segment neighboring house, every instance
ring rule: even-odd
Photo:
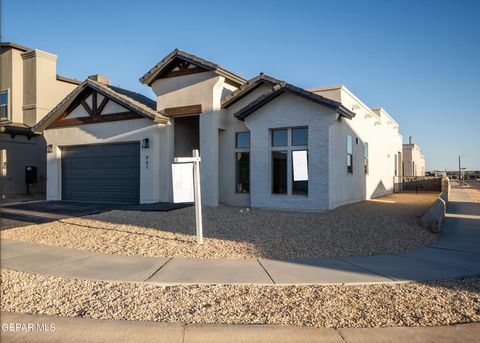
[[[403,144],[403,175],[407,177],[425,176],[425,158],[421,151],[420,147],[417,144],[413,143],[410,136],[408,144]]]
[[[431,175],[435,177],[446,177],[447,175],[447,171],[441,171],[435,170],[432,172],[430,172],[430,176]]]
[[[143,203],[172,200],[171,167],[174,157],[191,156],[192,149],[200,149],[202,197],[205,206],[216,206],[220,203],[238,206],[320,211],[392,192],[400,170],[402,139],[398,132],[398,124],[382,109],[371,110],[343,86],[317,89],[309,91],[262,74],[248,81],[213,63],[179,50],[174,50],[144,75],[139,81],[151,87],[156,96],[156,101],[110,85],[104,77],[84,81],[43,119],[35,128],[35,132],[43,132],[48,145],[47,164],[48,175],[47,198],[53,200],[97,201]],[[308,180],[293,180],[293,154],[299,150],[308,152]]]
[[[46,170],[46,147],[44,138],[40,135],[32,132],[31,128],[51,110],[57,103],[78,86],[79,82],[56,74],[56,55],[39,50],[27,48],[13,43],[0,43],[1,54],[0,59],[0,138],[1,178],[0,183],[1,189],[0,193],[2,198],[21,196],[27,194],[27,188],[25,180],[25,168],[30,165],[37,168],[36,183],[30,186],[30,192],[44,194],[45,190]]]

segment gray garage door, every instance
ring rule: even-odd
[[[140,152],[139,143],[123,143],[121,144],[110,144],[64,147],[62,149],[62,200],[107,203],[139,203],[140,173]]]

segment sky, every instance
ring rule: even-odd
[[[2,0],[2,40],[58,54],[57,74],[82,80],[97,73],[109,76],[113,85],[133,90],[154,98],[152,91],[137,80],[168,53],[177,48],[214,62],[247,79],[263,72],[303,88],[343,84],[370,107],[383,107],[399,123],[404,142],[411,136],[422,149],[427,161],[426,170],[458,170],[458,156],[462,155],[462,166],[470,170],[480,170],[480,1],[408,1],[373,0],[357,1],[260,1],[181,1],[111,0],[51,1]]]

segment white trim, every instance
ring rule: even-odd
[[[10,88],[6,88],[4,89],[0,89],[0,92],[7,92],[7,118],[5,119],[0,118],[0,122],[5,123],[11,122],[12,120],[12,107],[11,90]]]

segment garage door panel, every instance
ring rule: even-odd
[[[64,176],[69,178],[80,179],[85,179],[89,180],[96,179],[105,179],[118,180],[125,179],[125,180],[138,178],[140,174],[138,171],[133,170],[124,168],[117,170],[113,173],[106,169],[81,169],[65,168]]]
[[[123,143],[121,144],[110,144],[90,146],[83,146],[63,147],[62,152],[62,200],[116,203],[139,203],[140,175],[140,148],[139,143]]]
[[[114,162],[116,166],[125,168],[136,167],[137,163],[135,156],[131,156],[133,158],[128,158],[129,156],[123,156],[125,157],[101,158],[83,159],[69,157],[64,164],[68,167],[73,167],[81,169],[98,168],[108,168]]]

